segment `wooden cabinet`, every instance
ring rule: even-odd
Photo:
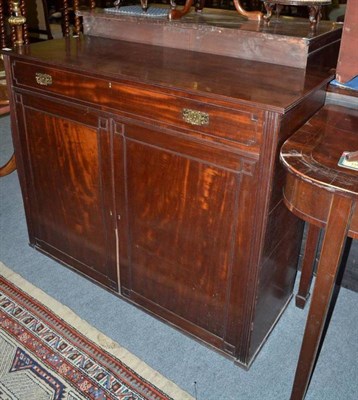
[[[41,43],[4,55],[10,83],[14,142],[31,243],[38,249],[106,286],[157,316],[208,344],[245,367],[249,366],[291,297],[302,232],[302,224],[284,206],[281,195],[284,174],[278,160],[278,151],[282,142],[324,104],[324,86],[332,76],[325,70],[311,71],[219,56],[91,37],[82,37]]]

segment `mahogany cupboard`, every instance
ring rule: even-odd
[[[278,150],[283,141],[323,105],[325,98],[325,85],[333,76],[323,69],[302,69],[96,37],[83,37],[39,43],[4,53],[11,95],[13,138],[31,245],[234,359],[242,366],[249,366],[291,297],[302,233],[302,224],[284,206],[281,195],[284,174],[278,162]]]

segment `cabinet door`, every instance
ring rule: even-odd
[[[116,135],[115,146],[116,158],[124,160],[124,168],[118,171],[118,181],[123,181],[122,176],[126,176],[125,197],[117,192],[117,209],[122,211],[119,233],[122,245],[120,262],[122,293],[148,309],[199,336],[205,335],[204,331],[221,338],[225,338],[234,264],[242,262],[239,256],[235,257],[239,213],[239,202],[251,194],[242,188],[242,161],[239,156],[205,144],[199,144],[182,136],[133,125],[126,124],[122,129],[122,135]],[[236,309],[241,307],[236,302]]]
[[[114,225],[112,218],[112,206],[111,169],[109,120],[101,117],[93,111],[70,104],[62,104],[44,98],[27,95],[16,95],[19,145],[16,156],[20,158],[20,175],[24,175],[23,186],[31,243],[38,248],[101,283],[112,288],[117,289],[116,259],[115,261],[116,247]]]

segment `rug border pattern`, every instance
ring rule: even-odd
[[[194,400],[191,396],[176,385],[151,368],[146,364],[128,351],[80,318],[71,310],[67,307],[61,304],[8,268],[4,264],[0,262],[0,274],[9,282],[22,292],[27,302],[36,304],[31,309],[34,314],[42,318],[47,318],[46,322],[56,330],[60,324],[61,329],[65,329],[65,324],[69,325],[70,329],[74,329],[81,336],[82,340],[79,340],[66,328],[66,341],[69,342],[73,340],[72,344],[89,355],[98,356],[98,351],[94,350],[99,348],[105,358],[110,360],[102,366],[106,369],[115,368],[125,368],[133,374],[133,378],[140,376],[143,380],[148,382],[148,388],[143,388],[144,392],[139,389],[139,393],[143,395],[149,388],[156,389],[158,395],[163,394],[169,398],[184,400]],[[59,317],[49,317],[49,313],[57,315]],[[137,391],[135,387],[132,388]]]

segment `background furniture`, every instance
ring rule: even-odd
[[[104,37],[137,43],[188,50],[203,53],[214,54],[244,59],[289,66],[301,69],[310,68],[326,69],[335,68],[342,30],[342,26],[325,21],[321,21],[315,33],[311,31],[310,24],[298,19],[283,19],[278,23],[265,24],[238,16],[235,11],[209,9],[203,14],[193,12],[186,15],[178,21],[169,21],[165,18],[146,18],[107,12],[100,10],[91,11],[85,10],[79,12],[79,16],[83,17],[83,31],[85,35]],[[221,70],[218,66],[218,77]],[[262,65],[263,71],[266,65]]]
[[[9,33],[10,38],[8,40],[5,12],[2,0],[0,3],[0,40],[2,49],[7,47],[7,42],[11,39],[11,43],[14,47],[16,44],[21,45],[26,41],[28,41],[27,30],[27,26],[25,25],[26,19],[21,15],[21,11],[17,2],[13,7],[13,3],[8,3],[9,11],[14,13],[12,20],[12,25],[10,26]],[[0,65],[0,116],[10,112],[9,98],[6,85],[5,71],[2,59],[1,58]],[[5,176],[12,172],[16,169],[16,163],[14,153],[10,158],[10,160],[0,167],[0,177]]]
[[[342,45],[340,51],[337,67],[336,79],[341,83],[345,83],[358,75],[358,54],[356,50],[358,47],[358,2],[350,0],[347,3],[344,26],[342,40]]]
[[[306,6],[309,11],[309,20],[311,25],[314,30],[321,19],[322,15],[321,10],[323,6],[331,4],[331,0],[262,0],[264,4],[266,11],[266,15],[264,15],[265,21],[269,22],[272,16],[272,13],[274,9],[277,16],[279,16],[284,6]]]
[[[1,78],[0,79],[0,116],[7,114],[10,112],[10,107],[9,102],[8,95],[5,84],[5,77]],[[0,177],[7,175],[12,172],[16,169],[16,164],[14,154],[7,163],[2,166],[0,166]],[[0,62],[0,69],[1,71],[2,62]]]
[[[46,0],[36,0],[34,1],[25,1],[24,4],[26,8],[27,25],[32,41],[39,40],[48,40],[53,39],[52,32],[50,26],[47,4]]]
[[[344,151],[358,151],[358,109],[347,108],[333,105],[327,105],[316,114],[283,145],[280,155],[281,160],[288,173],[284,191],[284,201],[288,208],[296,215],[315,227],[326,228],[317,273],[316,281],[296,373],[291,399],[300,400],[304,398],[320,347],[328,312],[330,306],[342,253],[347,235],[353,238],[358,239],[358,170],[353,170],[337,165]],[[308,246],[317,246],[316,228],[307,237]],[[309,259],[304,261],[302,274],[304,278],[311,274],[310,261],[313,261]]]
[[[34,2],[19,2],[9,1],[5,8],[2,0],[0,3],[0,41],[2,49],[9,47],[20,46],[27,44],[31,41],[35,41],[44,37],[48,40],[53,38],[49,23],[47,5],[46,0],[37,0]],[[1,59],[0,64],[0,116],[10,112],[10,108],[8,94],[6,86],[5,72],[3,63]],[[0,177],[5,176],[14,171],[16,167],[15,155],[12,155],[10,159],[7,163],[0,167]]]

